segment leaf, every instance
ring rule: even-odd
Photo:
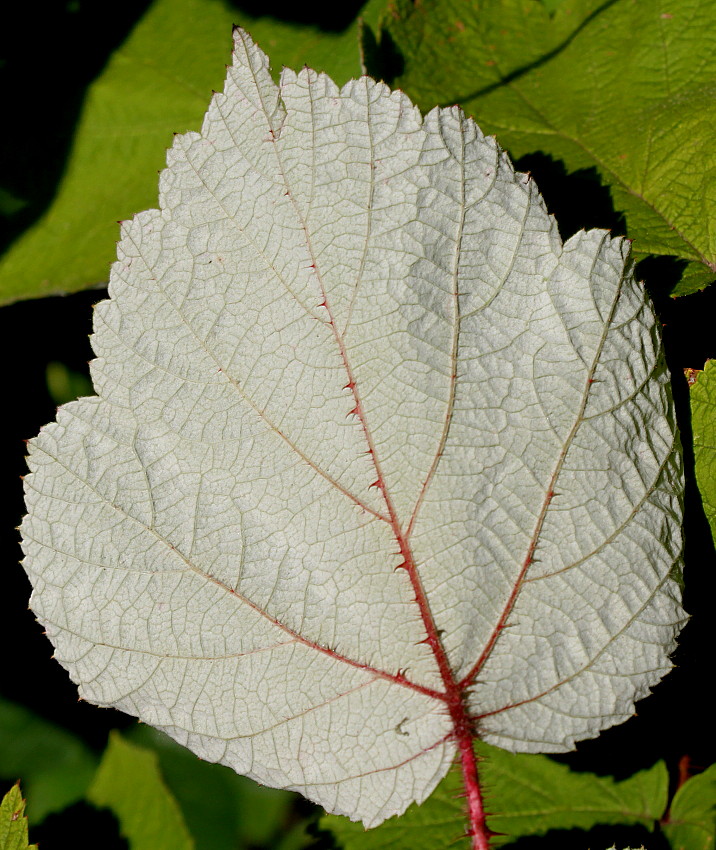
[[[714,850],[716,834],[716,765],[712,765],[703,772],[691,778],[678,789],[672,802],[668,818],[662,828],[673,850]]]
[[[553,829],[586,829],[605,824],[642,825],[652,831],[667,806],[668,776],[665,765],[661,762],[622,781],[589,773],[577,773],[545,756],[508,753],[480,742],[478,749],[483,784],[487,790],[488,825],[496,835],[494,844],[531,835],[542,835]],[[452,769],[433,794],[422,806],[411,806],[400,820],[387,821],[373,830],[365,831],[360,825],[335,816],[324,816],[320,826],[333,832],[343,850],[400,850],[404,848],[429,847],[433,850],[456,848],[456,826],[463,814],[460,772]]]
[[[514,158],[539,150],[564,161],[570,171],[593,168],[610,189],[615,210],[624,213],[637,260],[649,254],[674,256],[688,262],[681,281],[672,294],[682,295],[704,287],[716,277],[716,232],[712,225],[716,208],[716,167],[712,129],[716,121],[713,81],[716,74],[714,7],[710,0],[660,0],[644,4],[629,0],[569,0],[556,5],[532,0],[488,0],[470,5],[457,0],[394,0],[384,19],[383,37],[400,53],[403,69],[395,81],[425,110],[435,103],[459,103],[478,118],[484,132],[494,133]]]
[[[28,845],[28,826],[25,814],[25,802],[22,798],[18,782],[5,794],[0,804],[0,850],[37,850],[37,845]]]
[[[110,735],[109,743],[86,798],[96,806],[110,808],[118,819],[122,835],[128,839],[132,850],[191,850],[196,846],[188,831],[177,803],[165,785],[158,767],[158,761],[155,754],[127,742],[116,731]]]
[[[156,753],[162,777],[179,806],[199,850],[234,850],[238,847],[255,846],[277,847],[279,832],[287,821],[293,795],[260,786],[222,766],[201,761],[188,751],[157,731],[145,725],[139,725],[130,732],[131,741]]]
[[[434,110],[424,120],[404,95],[364,77],[340,90],[323,74],[285,71],[277,88],[262,51],[240,30],[224,93],[214,96],[201,133],[177,137],[160,181],[160,206],[125,223],[107,300],[95,309],[93,380],[99,397],[67,404],[31,444],[24,541],[33,608],[85,699],[139,716],[199,754],[270,786],[287,788],[371,826],[427,797],[459,754],[478,848],[486,841],[472,744],[475,737],[515,751],[560,752],[626,718],[666,671],[683,614],[671,574],[680,561],[681,479],[667,375],[653,311],[631,273],[627,243],[596,230],[562,241],[534,186],[458,109]]]
[[[105,282],[109,266],[116,252],[117,222],[156,202],[156,173],[163,164],[163,150],[171,143],[172,133],[198,127],[212,89],[220,86],[222,69],[228,59],[230,28],[237,17],[275,50],[276,60],[298,67],[309,61],[345,80],[360,72],[356,25],[341,33],[323,33],[312,27],[283,23],[264,16],[256,20],[222,0],[155,0],[127,41],[115,52],[103,74],[90,86],[67,166],[54,201],[45,214],[18,239],[0,262],[0,304],[19,299],[74,291]],[[371,20],[381,2],[373,1],[363,13]]]
[[[716,361],[710,359],[691,387],[690,394],[696,479],[701,494],[704,511],[710,525],[713,538],[716,542]]]
[[[29,798],[30,815],[37,826],[50,813],[59,811],[82,798],[95,769],[96,760],[93,754],[82,741],[63,729],[39,717],[21,706],[0,698],[0,777],[11,779],[21,776]]]
[[[47,364],[46,373],[46,383],[48,394],[54,403],[59,405],[92,393],[92,387],[89,378],[83,373],[69,368],[66,364],[56,361],[52,361]]]

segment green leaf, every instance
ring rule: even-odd
[[[705,365],[703,371],[699,373],[690,390],[690,396],[696,480],[701,494],[704,513],[710,525],[713,538],[716,543],[716,360],[710,360]]]
[[[28,793],[30,814],[35,824],[39,824],[48,813],[60,811],[83,797],[96,766],[96,758],[81,740],[63,729],[43,719],[21,706],[0,698],[0,776],[7,779],[14,779],[20,776]]]
[[[476,749],[481,759],[479,768],[487,793],[488,827],[498,834],[492,841],[495,845],[526,836],[543,834],[552,829],[589,829],[598,825],[642,825],[652,831],[667,806],[668,774],[663,761],[620,782],[608,777],[576,772],[544,756],[509,753],[479,742]],[[320,822],[322,828],[330,830],[345,850],[398,850],[422,846],[437,850],[457,850],[461,845],[456,839],[456,827],[464,816],[465,802],[462,796],[459,772],[453,769],[424,804],[411,806],[401,818],[388,820],[378,827],[367,831],[360,825],[338,816],[324,816]]]
[[[165,735],[145,725],[136,725],[129,734],[130,740],[156,752],[164,781],[181,808],[188,827],[196,842],[197,850],[231,850],[245,846],[259,846],[276,847],[284,830],[295,795],[288,792],[266,788],[238,775],[227,767],[202,761],[188,750],[180,746]]]
[[[716,76],[716,23],[712,0],[566,0],[558,4],[527,0],[489,0],[468,4],[458,0],[394,0],[381,32],[400,53],[405,67],[394,81],[426,110],[436,103],[458,103],[475,116],[485,132],[494,133],[514,158],[539,150],[564,161],[569,171],[593,168],[610,188],[615,209],[624,213],[637,260],[649,254],[674,256],[689,263],[674,295],[700,289],[716,277],[716,155],[713,140],[716,112],[713,81]]]
[[[662,824],[662,828],[670,843],[673,850],[712,850],[716,845],[716,765],[711,765],[708,769],[690,779],[679,788],[674,796],[666,822]]]
[[[67,404],[30,445],[24,565],[33,584],[32,606],[84,698],[139,716],[198,753],[270,786],[296,790],[330,810],[374,825],[426,798],[460,755],[474,835],[485,834],[472,748],[475,736],[517,752],[561,752],[634,714],[634,705],[671,667],[669,655],[684,616],[674,575],[681,568],[681,464],[656,316],[632,271],[628,242],[594,229],[563,242],[533,183],[457,108],[433,110],[424,120],[403,93],[364,77],[343,87],[309,69],[271,79],[267,56],[239,29],[224,91],[213,96],[201,132],[177,137],[160,180],[160,207],[126,222],[110,282],[110,299],[95,307],[93,381],[99,396]]]
[[[80,397],[92,394],[92,383],[87,375],[70,368],[65,364],[57,361],[50,361],[46,369],[46,382],[48,393],[53,402],[58,406]]]
[[[37,850],[37,845],[28,846],[28,825],[25,813],[25,802],[22,798],[18,782],[5,795],[0,803],[0,850]]]
[[[87,794],[87,799],[97,806],[109,808],[119,820],[121,833],[130,843],[132,850],[193,850],[195,844],[188,830],[177,802],[166,787],[160,771],[156,754],[127,742],[116,732],[111,734],[108,746]]]
[[[27,202],[17,197],[7,190],[0,186],[0,216],[11,216],[24,208],[27,204]]]
[[[68,162],[55,198],[46,213],[12,245],[0,262],[0,305],[18,299],[76,290],[107,282],[118,233],[117,222],[156,202],[156,172],[162,168],[174,133],[199,128],[211,90],[220,87],[225,64],[230,58],[232,22],[250,24],[258,39],[271,51],[277,70],[284,64],[297,67],[309,62],[344,81],[360,72],[356,23],[342,33],[325,33],[311,27],[284,23],[265,17],[254,19],[223,0],[156,0],[124,44],[113,55],[105,71],[89,88]],[[362,14],[373,21],[383,0],[372,0]]]
[[[607,776],[576,772],[543,756],[529,756],[506,753],[492,748],[487,755],[485,782],[489,789],[488,806],[493,813],[490,823],[493,830],[511,837],[545,833],[549,829],[586,829],[602,824],[643,825],[652,830],[665,810],[668,798],[668,773],[664,762],[658,762],[653,766],[619,782]]]

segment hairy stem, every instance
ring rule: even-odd
[[[455,728],[455,738],[459,750],[464,792],[467,803],[468,826],[467,833],[470,837],[472,850],[489,850],[491,833],[487,825],[485,812],[478,772],[478,761],[474,751],[474,730],[464,702],[460,700],[450,705],[450,712]]]
[[[489,850],[489,845],[490,832],[487,826],[485,813],[478,775],[476,759],[471,740],[464,747],[461,742],[460,749],[461,765],[468,808],[468,815],[469,823],[468,834],[471,838],[472,850]]]

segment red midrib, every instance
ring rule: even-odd
[[[473,850],[488,850],[490,833],[487,825],[473,744],[476,737],[473,720],[467,705],[467,683],[458,681],[453,672],[443,645],[409,544],[407,532],[403,531],[384,476],[367,423],[355,376],[350,365],[344,341],[337,329],[320,276],[316,275],[324,297],[321,305],[328,313],[330,326],[339,349],[348,378],[345,388],[351,391],[356,406],[349,412],[357,417],[363,430],[377,478],[373,486],[381,490],[388,513],[388,521],[398,545],[402,561],[396,568],[405,570],[409,578],[427,637],[424,642],[428,644],[436,661],[445,690],[445,694],[435,694],[436,698],[444,700],[448,709],[453,726],[452,737],[458,747],[470,823],[467,833],[471,840]]]
[[[408,533],[403,531],[384,476],[367,422],[355,375],[351,367],[343,337],[338,330],[318,268],[310,234],[307,225],[290,188],[276,144],[276,135],[268,119],[270,136],[289,197],[304,232],[312,261],[311,265],[321,291],[322,303],[318,306],[324,308],[348,378],[345,388],[351,391],[355,404],[350,413],[358,417],[377,477],[372,486],[380,488],[388,513],[387,521],[398,544],[403,561],[396,569],[403,569],[407,572],[427,637],[424,642],[428,644],[435,658],[445,691],[443,695],[435,693],[435,698],[443,700],[447,706],[453,726],[452,737],[459,751],[469,819],[467,835],[471,837],[472,850],[489,850],[490,831],[487,826],[473,745],[476,737],[473,720],[467,707],[467,687],[457,680],[451,668],[427,599],[408,540]],[[429,483],[430,473],[424,485]]]

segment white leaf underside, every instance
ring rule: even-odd
[[[93,378],[98,396],[66,405],[31,444],[24,537],[26,568],[34,586],[32,606],[85,699],[139,716],[200,754],[272,786],[294,788],[325,807],[372,825],[427,797],[455,758],[455,731],[443,697],[446,686],[424,626],[430,617],[481,738],[514,751],[559,752],[625,718],[665,672],[683,614],[670,573],[680,557],[680,470],[666,372],[653,313],[631,272],[626,242],[599,231],[577,234],[564,244],[534,185],[459,109],[435,109],[423,119],[406,96],[364,77],[339,89],[324,74],[285,71],[276,87],[265,55],[239,30],[225,90],[213,98],[201,132],[177,136],[160,181],[160,207],[124,223],[109,294],[95,311]],[[414,601],[418,581],[430,610]]]

